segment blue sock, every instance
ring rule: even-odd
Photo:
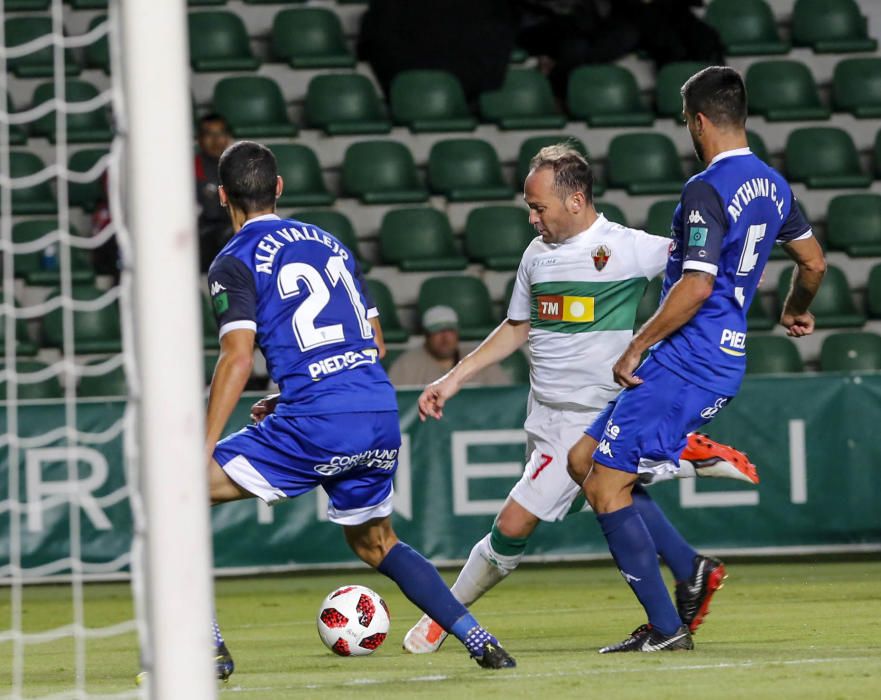
[[[694,570],[694,560],[698,553],[682,536],[670,522],[662,511],[641,485],[635,485],[632,492],[633,503],[643,520],[657,548],[657,552],[672,571],[677,581],[685,581],[690,578]]]
[[[472,655],[478,656],[482,654],[483,645],[487,640],[497,644],[497,640],[484,630],[462,604],[454,597],[434,566],[420,554],[404,543],[399,541],[389,551],[376,570],[392,579],[396,583],[407,598],[427,614],[445,630],[461,641]]]
[[[682,623],[667,591],[660,572],[655,545],[636,507],[632,505],[610,513],[596,515],[615,562],[647,613],[649,623],[665,635],[672,635]]]
[[[219,648],[220,646],[224,644],[224,640],[215,616],[212,620],[213,637],[214,639],[215,647]]]

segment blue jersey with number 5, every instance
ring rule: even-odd
[[[281,394],[276,412],[283,416],[397,410],[395,393],[380,363],[368,317],[376,314],[353,254],[333,236],[312,225],[267,214],[248,221],[215,258],[207,277],[220,336],[237,329],[254,329],[257,342],[267,362],[270,377],[279,385]]]
[[[737,394],[745,369],[746,314],[760,281],[765,264],[775,244],[812,236],[811,230],[796,204],[789,185],[781,175],[750,152],[747,147],[719,154],[706,169],[687,181],[673,219],[673,241],[663,288],[662,299],[685,271],[694,270],[715,275],[713,292],[689,322],[653,348],[653,356],[663,365],[693,383],[729,396]]]

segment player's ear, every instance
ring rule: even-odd
[[[229,203],[228,197],[223,186],[221,184],[218,188],[218,195],[221,206],[225,208],[228,207]]]
[[[586,200],[582,192],[576,192],[569,196],[569,205],[570,211],[574,214],[579,214],[586,204]]]
[[[276,199],[280,198],[282,194],[284,186],[283,180],[281,176],[277,176],[276,190],[275,195]]]

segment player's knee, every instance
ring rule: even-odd
[[[538,523],[538,518],[527,511],[521,506],[510,500],[509,503],[514,503],[516,507],[510,507],[507,503],[498,514],[493,527],[506,538],[527,538],[531,535]]]
[[[372,521],[363,525],[353,526],[345,528],[346,539],[353,552],[363,561],[374,568],[378,567],[389,551],[398,541],[398,540],[386,518],[381,521]]]

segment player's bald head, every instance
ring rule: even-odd
[[[554,190],[562,201],[575,192],[582,192],[587,202],[593,202],[593,173],[585,157],[574,148],[565,142],[543,147],[530,161],[529,168],[531,172],[544,168],[548,168],[553,172]]]
[[[277,163],[274,155],[267,147],[252,141],[240,141],[228,147],[221,156],[219,162],[219,180],[231,205],[246,213],[268,210],[274,208],[278,175]]]
[[[745,85],[741,76],[735,69],[725,66],[710,66],[691,76],[683,85],[681,89],[684,111],[693,117],[699,113],[703,114],[717,127],[744,128],[747,116],[747,98]]]

